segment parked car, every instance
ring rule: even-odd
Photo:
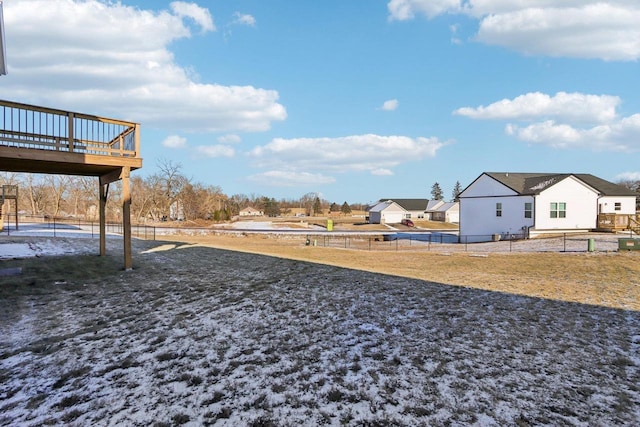
[[[408,219],[403,219],[401,222],[402,224],[407,226],[410,227],[414,227],[414,224],[412,220]]]

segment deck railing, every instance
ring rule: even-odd
[[[640,225],[640,214],[599,214],[597,228],[600,230],[614,231],[623,230],[636,230]]]
[[[135,123],[54,109],[0,100],[0,145],[11,147],[45,150],[73,153],[127,157],[139,157],[139,125]]]

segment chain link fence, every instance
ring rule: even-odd
[[[629,249],[633,250],[640,249],[640,237],[630,232],[620,233],[568,233],[525,239],[518,235],[500,236],[493,235],[477,236],[460,236],[455,233],[441,232],[385,232],[375,233],[306,231],[302,230],[241,230],[193,227],[162,227],[139,224],[132,226],[132,237],[147,240],[162,240],[163,236],[200,236],[233,235],[239,236],[260,235],[270,239],[280,239],[285,244],[312,247],[338,248],[368,251],[385,251],[410,252],[423,251],[446,252],[502,253],[523,252],[610,252]],[[82,237],[99,238],[99,223],[95,221],[86,221],[44,217],[41,223],[21,224],[18,230],[11,226],[5,226],[2,235],[48,235],[52,237]],[[106,231],[109,236],[116,237],[123,232],[121,223],[106,223]]]

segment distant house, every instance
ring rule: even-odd
[[[252,216],[262,216],[264,215],[263,211],[256,209],[252,207],[247,207],[239,211],[239,216],[243,217]]]
[[[429,202],[429,199],[381,199],[378,203],[369,209],[369,223],[399,223],[404,219],[420,219],[425,218],[425,211]]]
[[[382,199],[379,201],[389,200],[394,202],[405,210],[405,215],[404,219],[423,219],[425,214],[426,209],[430,201],[427,199],[408,199]]]
[[[391,200],[379,202],[369,209],[369,223],[374,224],[382,224],[391,223],[389,224],[399,223],[406,217],[407,211],[395,202]]]
[[[499,173],[484,172],[460,193],[460,234],[462,241],[485,241],[513,235],[528,237],[547,233],[594,230],[599,227],[599,215],[607,214],[619,216],[635,216],[635,206],[636,194],[630,190],[589,174]]]
[[[444,202],[440,201],[441,203],[437,204],[436,207],[431,209],[426,212],[432,221],[439,221],[451,223],[459,223],[459,202]]]
[[[429,200],[425,209],[424,214],[424,218],[429,220],[433,220],[432,215],[433,217],[433,213],[437,211],[438,207],[442,206],[445,202],[442,200]]]

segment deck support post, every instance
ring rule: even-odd
[[[122,199],[123,225],[124,255],[125,270],[131,270],[133,267],[132,263],[131,240],[131,218],[130,213],[131,201],[130,178],[130,167],[124,167],[121,174],[122,184],[122,193],[123,201]]]
[[[99,223],[100,245],[100,256],[106,256],[106,208],[108,189],[108,182],[106,185],[99,181]]]

